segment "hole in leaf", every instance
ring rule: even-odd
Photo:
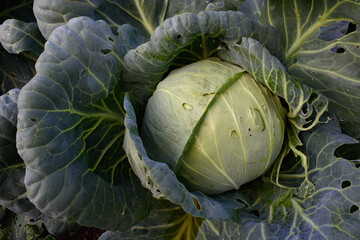
[[[251,210],[251,213],[255,215],[256,217],[260,217],[260,212],[257,210]]]
[[[230,50],[227,44],[223,43],[220,45],[221,48],[227,51],[231,51]]]
[[[329,50],[334,53],[344,53],[345,51],[345,49],[341,47],[337,46],[334,47]]]
[[[200,211],[201,210],[201,206],[197,198],[193,197],[193,202],[196,208],[196,209]]]
[[[112,37],[108,37],[108,40],[112,42],[114,42],[114,39]]]
[[[342,189],[346,188],[351,186],[351,182],[349,181],[343,181],[341,184]]]
[[[106,55],[107,54],[111,52],[111,50],[109,49],[102,49],[101,52],[102,53]]]
[[[350,209],[350,213],[352,214],[355,213],[358,209],[359,211],[359,207],[356,205],[352,205]]]
[[[149,230],[147,229],[142,228],[138,228],[134,227],[131,231],[137,236],[139,236],[148,234]]]
[[[344,144],[340,146],[336,149],[334,153],[335,157],[340,158],[344,158],[348,160],[356,160],[360,159],[360,143],[357,143],[353,144]]]
[[[236,139],[237,138],[237,134],[236,130],[232,130],[230,134],[233,139]]]
[[[320,33],[318,36],[319,39],[329,42],[343,37],[356,30],[356,24],[352,23],[348,21],[338,21],[328,26],[322,27],[320,27]]]
[[[345,49],[343,48],[338,48],[336,51],[336,53],[344,53],[345,51]]]
[[[350,22],[348,26],[348,28],[346,34],[346,35],[352,32],[355,32],[357,27],[356,24],[355,24],[351,22]]]
[[[240,199],[236,199],[236,202],[246,205],[247,205],[246,202]]]
[[[216,92],[211,92],[209,93],[205,93],[201,96],[205,97],[209,97],[216,94],[214,93]]]
[[[32,122],[36,123],[37,122],[37,118],[34,117],[30,119]]]

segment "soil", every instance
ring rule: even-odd
[[[88,228],[85,227],[81,228],[75,232],[69,232],[63,235],[57,236],[54,238],[57,240],[97,240],[101,235],[101,234],[106,231],[95,228]]]

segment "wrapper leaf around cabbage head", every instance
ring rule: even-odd
[[[215,56],[232,64],[240,66],[273,93],[281,98],[287,106],[287,125],[285,141],[277,166],[281,166],[281,160],[290,148],[295,154],[303,157],[300,163],[303,167],[304,176],[302,189],[304,189],[303,196],[314,190],[314,186],[309,181],[307,175],[307,168],[308,164],[306,158],[298,148],[302,144],[297,134],[302,130],[306,131],[318,123],[320,117],[327,107],[327,99],[306,86],[293,80],[282,64],[283,54],[280,49],[277,32],[271,27],[260,24],[252,18],[241,12],[214,12],[210,11],[197,14],[186,13],[167,19],[164,24],[156,29],[149,42],[143,44],[127,53],[124,59],[124,77],[123,86],[132,93],[126,97],[125,106],[127,113],[125,121],[126,130],[124,143],[124,147],[133,168],[145,187],[151,190],[155,198],[165,198],[178,205],[182,206],[185,211],[193,215],[210,219],[229,219],[236,218],[236,210],[242,206],[240,199],[244,197],[240,191],[232,191],[213,197],[206,196],[203,192],[188,190],[174,172],[168,165],[150,157],[139,134],[138,120],[141,124],[142,115],[137,106],[146,103],[166,74],[171,69]],[[276,167],[274,178],[270,176],[269,181],[277,181]]]

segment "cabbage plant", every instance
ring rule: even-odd
[[[27,229],[18,225],[44,226],[51,235],[62,234],[82,226],[108,230],[99,239],[360,239],[359,158],[358,146],[360,121],[359,96],[360,40],[359,36],[360,4],[358,0],[289,1],[267,0],[191,0],[104,1],[24,0],[19,2],[5,1],[6,10],[0,12],[0,70],[1,82],[0,115],[0,190],[0,234],[11,240]]]

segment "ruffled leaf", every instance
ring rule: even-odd
[[[360,44],[360,32],[359,28],[360,20],[360,2],[356,0],[343,1],[337,0],[307,1],[281,1],[266,1],[265,7],[262,13],[262,21],[270,24],[276,28],[281,36],[282,48],[284,49],[286,57],[286,65],[290,74],[305,84],[323,94],[329,99],[329,109],[335,113],[340,121],[343,129],[346,133],[358,139],[360,136],[360,105],[358,104],[360,96]],[[351,31],[341,32],[341,27],[344,21],[355,26]],[[323,35],[330,32],[330,34]]]
[[[18,102],[19,113],[18,117],[17,148],[26,165],[25,183],[28,197],[38,209],[48,216],[66,221],[75,221],[82,225],[115,230],[123,230],[129,228],[146,216],[152,202],[149,192],[142,188],[138,180],[131,171],[122,148],[124,129],[123,91],[117,86],[122,69],[122,58],[129,49],[129,44],[122,41],[135,36],[130,34],[127,38],[124,34],[129,32],[128,26],[120,29],[119,36],[114,35],[109,25],[102,21],[97,22],[87,17],[73,19],[67,24],[56,29],[50,36],[45,45],[45,51],[39,58],[36,66],[37,74],[21,91]]]
[[[279,44],[276,32],[270,27],[264,26],[259,24],[250,17],[243,13],[230,11],[210,11],[197,14],[186,13],[167,19],[164,24],[156,29],[149,42],[146,43],[129,52],[125,57],[124,70],[125,68],[123,85],[126,90],[130,91],[138,102],[144,104],[155,89],[158,82],[162,80],[164,75],[172,64],[178,61],[177,56],[181,56],[182,52],[189,52],[196,58],[206,58],[215,54],[219,43],[211,45],[205,41],[208,39],[219,42],[233,43],[240,41],[243,36],[252,37],[261,41],[269,50],[273,54],[281,58],[282,54],[279,50]],[[194,51],[188,46],[200,40],[199,45],[195,45]],[[199,57],[198,56],[197,48],[202,50]],[[187,63],[195,61],[188,58]],[[183,58],[182,65],[186,62]]]

